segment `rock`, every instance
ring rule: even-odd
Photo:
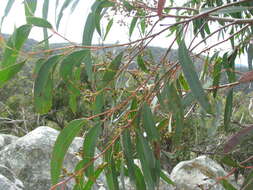
[[[37,128],[26,135],[18,139],[9,145],[4,147],[0,152],[0,164],[1,164],[9,168],[23,183],[26,190],[47,190],[51,187],[50,172],[50,160],[53,146],[59,133],[57,130],[47,127],[43,126]],[[68,171],[72,172],[76,165],[79,160],[75,154],[82,145],[82,138],[76,138],[73,142],[68,152],[65,157],[64,166]],[[68,183],[65,189],[72,189],[73,181],[70,183]],[[0,189],[5,189],[0,186]]]
[[[171,180],[175,182],[178,190],[193,190],[200,189],[221,190],[225,190],[222,186],[221,184],[216,184],[215,180],[217,177],[226,176],[227,174],[223,168],[216,162],[206,156],[200,156],[192,160],[186,161],[181,162],[174,167],[171,174]],[[235,185],[237,184],[233,184],[236,189],[240,189]],[[230,178],[228,182],[232,183]]]
[[[17,137],[12,135],[4,134],[0,134],[0,150],[2,150],[4,146],[8,146],[7,145],[12,143],[13,142],[19,138]]]
[[[24,188],[23,183],[18,179],[16,177],[13,172],[10,172],[12,171],[7,168],[7,167],[0,165],[0,189],[7,190],[23,190]]]

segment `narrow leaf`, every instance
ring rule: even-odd
[[[143,126],[145,130],[147,133],[147,135],[151,142],[152,141],[159,141],[160,136],[158,131],[155,125],[155,124],[151,110],[145,101],[142,109],[142,118]]]
[[[131,37],[135,27],[137,23],[138,17],[136,16],[137,17],[133,17],[133,18],[130,25],[129,32],[129,36]]]
[[[226,98],[226,101],[224,115],[224,126],[225,130],[228,130],[229,127],[232,114],[233,104],[233,89],[230,89],[230,90]]]
[[[66,154],[69,147],[74,139],[78,134],[84,125],[85,124],[85,120],[83,119],[77,119],[79,120],[74,120],[69,123],[60,133],[57,138],[53,149],[51,163],[51,180],[53,185],[57,183],[59,180],[60,175],[63,164],[64,158]]]
[[[198,76],[195,70],[194,65],[188,53],[188,51],[184,42],[185,41],[182,41],[179,46],[179,53],[178,57],[182,67],[184,75],[188,82],[193,94],[197,100],[207,113],[212,113],[211,105],[210,104],[206,95],[198,78]]]
[[[104,36],[104,40],[105,40],[113,24],[113,19],[110,19],[110,20],[107,25],[106,30],[106,32]]]
[[[97,125],[91,128],[88,132],[85,137],[85,139],[83,143],[83,155],[84,165],[91,161],[92,161],[93,158],[95,154],[95,149],[97,144],[98,138],[101,133],[102,129],[100,124],[97,124]],[[94,164],[93,162],[86,170],[86,176],[90,176],[93,175],[94,171]]]
[[[32,25],[45,28],[50,28],[50,29],[54,28],[52,26],[46,19],[37,17],[27,17],[27,22],[28,24],[32,24]]]
[[[148,69],[146,68],[145,63],[141,55],[138,55],[137,58],[137,63],[139,67],[143,72],[148,73]]]

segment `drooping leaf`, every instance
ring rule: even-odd
[[[0,64],[1,69],[2,68],[10,66],[14,64],[15,64],[16,61],[20,51],[24,43],[27,39],[31,29],[31,26],[29,25],[23,25],[21,26],[15,30],[11,37],[8,39],[7,46],[4,50],[2,61]]]
[[[101,32],[100,21],[102,17],[105,13],[106,12],[102,12],[103,9],[108,8],[114,6],[115,3],[111,1],[105,0],[99,0],[101,1],[96,1],[94,5],[92,7],[92,12],[94,17],[95,23],[95,27],[99,35],[101,36]]]
[[[34,14],[36,10],[37,5],[37,1],[33,0],[25,0],[24,2],[24,6],[26,18],[29,17],[34,16]]]
[[[140,132],[137,132],[137,136],[136,147],[137,152],[140,159],[142,168],[143,174],[145,180],[146,186],[147,184],[147,189],[155,189],[156,185],[157,185],[160,177],[160,173],[159,162],[155,157],[147,141]]]
[[[220,79],[221,75],[222,64],[221,63],[221,59],[216,59],[216,61],[214,65],[213,78],[213,86],[215,87],[219,86]],[[217,89],[214,89],[213,92],[213,96],[216,97],[217,93]]]
[[[52,73],[54,68],[59,61],[61,57],[60,55],[55,55],[44,62],[41,66],[38,72],[37,78],[35,80],[34,88],[35,106],[36,110],[40,113],[47,113],[51,107],[52,95],[53,82],[52,81]]]
[[[56,28],[58,29],[62,18],[63,17],[63,13],[66,8],[71,4],[73,0],[65,0],[57,16],[56,24]]]
[[[44,0],[42,11],[42,19],[43,17],[46,21],[48,18],[49,2],[49,0]],[[49,43],[48,38],[49,38],[47,29],[45,28],[43,28],[43,32],[45,47],[45,49],[49,49]]]
[[[253,132],[253,126],[251,126],[246,128],[245,128],[241,130],[229,138],[229,140],[225,143],[224,148],[224,153],[228,153],[235,149],[237,145],[241,144],[244,140],[250,136],[252,136]]]
[[[8,15],[10,10],[11,10],[12,6],[13,6],[14,0],[8,0],[8,2],[5,8],[4,13],[4,14],[1,19],[0,26],[0,30],[2,27],[2,25],[4,20],[7,16]]]
[[[132,183],[135,184],[137,190],[138,189],[141,187],[139,187],[137,182],[136,179],[134,164],[134,161],[132,148],[133,146],[131,142],[130,132],[129,129],[125,129],[123,133],[122,134],[122,141],[124,156],[125,158],[129,176]]]
[[[97,124],[89,130],[85,137],[85,139],[83,143],[83,156],[84,164],[85,164],[91,161],[93,158],[95,154],[95,149],[97,144],[98,138],[101,133],[102,129],[100,124]],[[92,163],[86,170],[85,174],[87,175],[85,176],[89,176],[93,175],[94,171],[94,163]]]
[[[155,124],[152,113],[150,107],[146,104],[148,103],[144,102],[142,110],[142,117],[143,127],[145,130],[147,134],[147,136],[150,140],[151,141],[159,141],[160,137],[159,133],[155,125]]]
[[[179,60],[181,64],[185,78],[186,78],[189,85],[192,91],[192,92],[196,99],[207,113],[212,113],[212,111],[211,106],[207,97],[198,78],[198,76],[195,70],[194,65],[188,53],[188,51],[184,42],[185,41],[182,41],[179,46]]]
[[[224,115],[224,126],[225,130],[228,130],[230,123],[232,114],[233,104],[233,89],[230,89],[230,90],[226,98],[226,101]]]
[[[3,68],[5,69],[0,69],[0,88],[3,87],[4,84],[9,80],[14,77],[14,75],[20,71],[24,65],[26,61],[23,61],[23,62],[11,65],[11,66]]]
[[[109,190],[119,190],[118,174],[117,173],[115,165],[115,158],[113,156],[112,148],[111,148],[105,153],[104,160],[104,161],[108,163],[107,167],[105,169],[106,180]]]
[[[103,86],[107,85],[110,81],[112,81],[118,70],[120,66],[122,60],[123,54],[123,52],[122,52],[118,54],[111,63],[106,70],[105,74],[103,75],[102,82]]]
[[[136,17],[133,17],[133,18],[130,25],[129,32],[129,36],[131,37],[133,32],[138,20],[138,19],[137,15]]]
[[[106,30],[104,37],[104,41],[105,40],[113,24],[113,18],[111,19],[110,20],[107,25]]]
[[[78,119],[70,122],[60,133],[57,138],[53,149],[51,161],[51,181],[53,185],[57,183],[59,180],[63,164],[64,158],[66,154],[69,147],[76,136],[77,136],[81,129],[85,124],[85,119]]]
[[[28,18],[27,16],[27,22],[28,24],[32,24],[32,25],[45,28],[49,28],[51,29],[53,28],[51,24],[46,20],[42,18],[37,17],[33,17],[29,16]]]

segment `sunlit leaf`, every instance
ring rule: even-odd
[[[37,1],[35,0],[25,0],[24,3],[25,6],[24,6],[26,18],[29,17],[34,16],[34,14],[36,10],[37,5]]]
[[[166,183],[171,185],[175,185],[175,184],[162,170],[161,173],[161,177]]]
[[[62,6],[60,11],[59,12],[57,16],[56,27],[58,30],[62,17],[63,17],[63,13],[66,8],[68,8],[68,7],[72,2],[74,0],[65,0]]]
[[[223,178],[220,182],[221,184],[225,189],[226,190],[237,190],[233,185],[228,182],[228,180],[224,179]]]
[[[80,131],[85,124],[85,119],[77,119],[79,120],[74,120],[69,123],[60,133],[57,138],[53,149],[51,161],[51,180],[53,185],[56,184],[59,180],[63,164],[64,158],[66,154],[69,147],[74,139]]]
[[[188,82],[193,94],[197,100],[207,113],[212,113],[212,111],[211,106],[207,97],[198,78],[198,76],[195,70],[194,65],[188,53],[188,51],[184,42],[185,41],[182,41],[179,46],[179,53],[178,57],[182,67],[184,75]]]

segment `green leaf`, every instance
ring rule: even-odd
[[[133,165],[134,167],[135,173],[136,189],[146,190],[146,186],[143,174],[142,173],[140,168],[135,164]]]
[[[88,54],[89,50],[85,49],[86,50],[82,50],[76,51],[68,55],[61,61],[60,71],[60,76],[66,81],[67,81],[72,78],[73,72],[73,70],[75,66],[78,67],[82,64],[81,63]]]
[[[107,164],[104,163],[104,164],[99,165],[95,172],[94,171],[94,175],[89,177],[88,181],[87,182],[82,190],[91,190],[92,187],[96,180],[100,175],[103,171],[107,165]]]
[[[73,0],[65,0],[57,16],[56,24],[56,28],[58,29],[62,18],[63,17],[63,13],[66,8],[71,4]]]
[[[160,137],[159,133],[155,125],[155,124],[151,110],[147,104],[145,101],[142,109],[142,117],[143,127],[147,133],[147,137],[151,140],[149,141],[159,141]]]
[[[53,28],[52,26],[46,19],[37,17],[27,17],[27,23],[30,24],[34,25],[35,26],[41,27],[48,28],[52,29]]]
[[[226,166],[237,167],[241,167],[239,163],[238,163],[229,156],[227,155],[225,156],[221,159],[221,161],[222,163],[228,165]]]
[[[11,10],[12,6],[13,6],[14,0],[8,0],[8,2],[5,8],[4,13],[4,14],[1,19],[0,26],[0,30],[2,27],[2,25],[4,20],[7,16],[8,15],[10,10]]]
[[[160,173],[162,179],[168,184],[172,185],[176,185],[175,184],[163,171],[161,171],[161,175]]]
[[[122,52],[118,54],[111,63],[107,69],[104,75],[103,76],[102,80],[103,86],[107,85],[108,83],[114,79],[114,77],[116,74],[121,64],[122,59],[123,55],[123,52]]]
[[[46,21],[48,17],[49,4],[49,0],[44,0],[42,11],[42,16]],[[47,29],[45,28],[43,28],[43,32],[45,47],[45,49],[49,49],[49,43],[48,38],[49,38]]]
[[[230,90],[227,95],[226,100],[224,115],[224,127],[226,131],[227,131],[229,127],[232,114],[233,106],[233,89],[230,89]]]
[[[102,17],[105,13],[105,11],[101,12],[104,8],[108,8],[114,6],[115,4],[114,2],[106,0],[99,0],[101,1],[96,1],[94,5],[92,7],[93,14],[95,22],[95,27],[99,35],[101,36],[101,34],[100,21]],[[102,12],[102,15],[101,13]]]
[[[16,62],[19,52],[27,39],[29,35],[31,28],[31,26],[29,25],[23,25],[21,26],[15,30],[11,37],[8,39],[7,46],[4,50],[2,61],[0,64],[0,68],[2,68],[7,67],[12,65]]]
[[[109,163],[108,164],[107,168],[105,170],[105,174],[107,183],[109,190],[119,190],[118,176],[117,173],[115,165],[115,161],[113,155],[112,148],[110,148],[105,154],[104,158],[105,162]]]
[[[150,190],[156,189],[155,188],[159,181],[160,175],[159,161],[157,160],[156,159],[147,141],[140,132],[137,132],[137,137],[136,148],[138,155],[140,159],[141,164],[144,177],[145,181],[147,185],[147,189]]]
[[[58,136],[54,145],[52,154],[51,163],[51,181],[53,185],[57,183],[59,180],[60,175],[63,164],[64,158],[66,154],[69,147],[74,139],[78,134],[84,125],[85,123],[85,119],[79,119],[71,121],[63,130],[62,130]]]
[[[97,124],[89,130],[85,137],[83,144],[83,155],[84,165],[91,161],[93,159],[95,152],[95,150],[99,136],[101,133],[102,129],[100,124]],[[90,176],[93,175],[94,171],[94,163],[92,163],[86,170],[86,176]]]
[[[214,65],[213,78],[213,85],[214,87],[219,86],[220,79],[221,75],[222,63],[221,65],[222,60],[218,58],[217,60],[216,58],[216,61]],[[213,94],[214,98],[215,98],[217,94],[217,90],[219,89],[215,89],[214,91],[213,89]]]
[[[188,53],[188,51],[184,42],[185,41],[182,41],[179,46],[179,53],[178,58],[179,56],[179,61],[181,64],[183,71],[185,77],[192,91],[192,92],[196,99],[204,109],[206,112],[211,114],[212,112],[211,106],[206,95],[198,78],[198,76],[195,70],[194,65]]]
[[[145,63],[141,55],[138,55],[137,59],[137,63],[139,67],[143,72],[148,73],[149,72],[145,65]]]
[[[35,80],[34,89],[35,105],[36,111],[42,114],[42,113],[46,113],[50,110],[52,103],[52,91],[53,87],[52,74],[54,68],[59,61],[61,57],[60,55],[55,55],[44,62],[41,66],[38,72],[37,78]]]
[[[14,77],[16,73],[17,73],[21,70],[24,65],[26,61],[23,61],[23,62],[9,66],[10,67],[5,67],[5,68],[0,70],[0,88],[3,87],[4,84],[9,80]]]
[[[107,25],[106,29],[106,33],[105,33],[103,41],[104,40],[105,40],[113,24],[113,18],[111,19],[110,20]]]
[[[37,1],[33,0],[25,0],[24,3],[25,7],[24,5],[25,11],[26,18],[27,17],[34,16],[34,14],[36,10],[37,5]]]
[[[134,165],[133,150],[132,148],[133,146],[131,142],[131,138],[129,129],[125,129],[123,133],[122,134],[122,141],[124,156],[126,161],[127,169],[128,167],[128,172],[131,182],[135,184],[137,190],[138,188],[139,190],[138,184],[136,178]]]
[[[133,18],[130,25],[129,32],[129,36],[131,37],[133,32],[138,20],[138,17],[136,16],[134,17]]]
[[[226,190],[236,190],[236,188],[225,179],[222,179],[220,182],[221,184],[225,189]]]

